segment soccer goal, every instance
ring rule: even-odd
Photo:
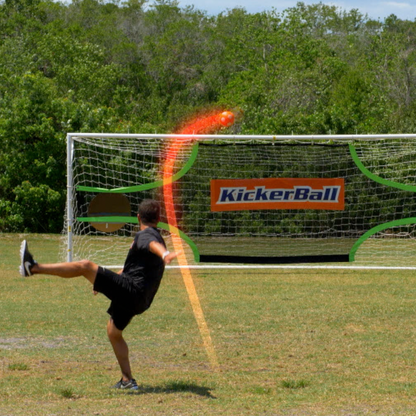
[[[192,265],[286,265],[307,264],[339,266],[346,265],[401,267],[416,267],[416,135],[355,135],[283,136],[123,134],[72,133],[67,135],[68,157],[68,189],[65,230],[65,248],[68,260],[87,258],[106,266],[121,265],[133,236],[138,230],[137,207],[144,198],[154,198],[162,203],[162,218],[159,225],[168,241],[171,234],[178,235],[187,245]]]

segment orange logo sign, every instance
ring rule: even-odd
[[[224,211],[283,209],[328,210],[344,210],[344,179],[336,178],[332,179],[310,178],[269,178],[267,179],[249,179],[225,180],[221,179],[211,180],[211,211],[217,212]]]

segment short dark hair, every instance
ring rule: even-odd
[[[159,202],[151,199],[144,199],[140,204],[138,210],[140,217],[142,223],[146,225],[149,224],[154,224],[158,222],[160,218],[160,206]]]

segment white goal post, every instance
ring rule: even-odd
[[[178,234],[189,247],[190,267],[274,267],[341,268],[345,267],[416,268],[416,260],[413,255],[416,247],[416,134],[348,135],[205,135],[69,133],[67,137],[67,201],[64,234],[64,242],[67,261],[86,258],[106,266],[122,266],[130,240],[138,228],[136,213],[139,202],[147,197],[161,201],[163,215],[159,225],[169,242],[170,233]]]

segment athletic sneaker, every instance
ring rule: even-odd
[[[123,381],[123,379],[122,379],[111,388],[117,389],[128,390],[137,390],[139,389],[135,379],[132,379],[128,381]]]
[[[20,274],[25,277],[30,276],[32,275],[31,270],[32,267],[37,263],[33,258],[31,254],[28,250],[27,240],[23,240],[22,244],[21,245],[20,252],[21,264],[19,268]]]

